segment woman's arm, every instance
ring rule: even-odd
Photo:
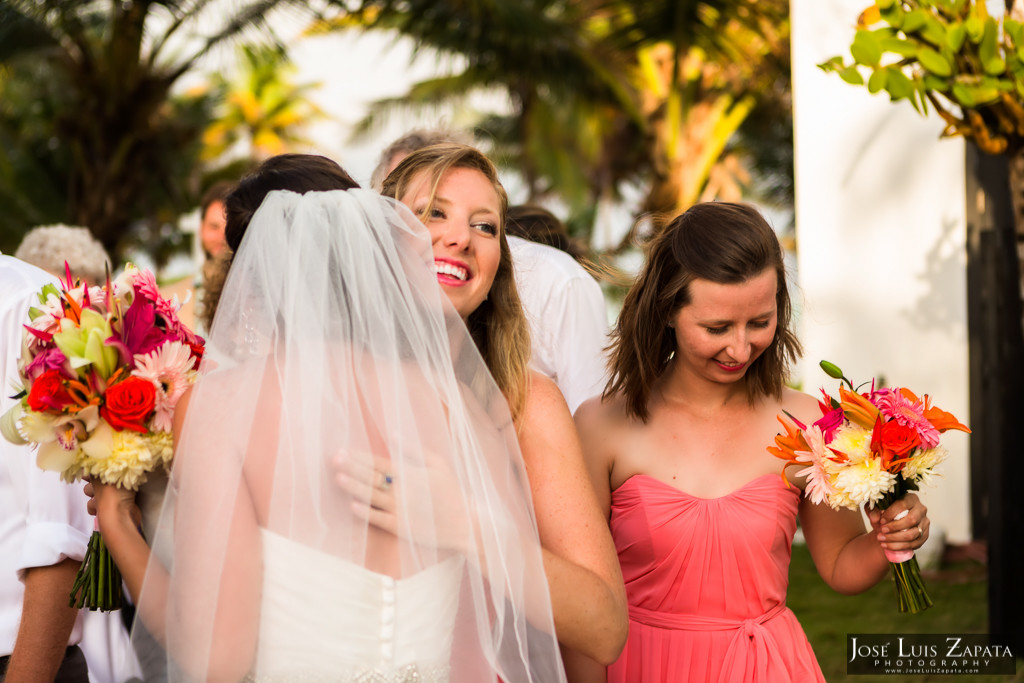
[[[582,447],[584,463],[597,498],[599,507],[606,523],[610,517],[611,499],[611,475],[614,462],[613,454],[614,450],[610,445],[613,441],[610,426],[613,422],[608,416],[609,407],[598,397],[584,402],[577,411],[574,417]],[[606,665],[578,652],[563,648],[562,654],[570,683],[604,683],[607,679]]]
[[[564,399],[552,380],[533,372],[527,403],[520,421],[519,440],[530,482],[552,602],[557,636],[561,644],[605,664],[615,661],[625,643],[628,625],[625,591],[616,553],[608,527],[586,469],[578,436]]]
[[[203,535],[180,528],[181,509],[175,510],[176,521],[174,581],[161,562],[155,559],[139,528],[141,516],[133,491],[93,481],[90,509],[96,515],[104,541],[120,571],[132,598],[147,629],[163,647],[168,643],[168,628],[174,628],[172,641],[181,647],[171,655],[186,669],[204,680],[238,680],[247,673],[253,662],[258,632],[259,602],[251,597],[259,594],[260,571],[258,525],[245,480],[237,481],[238,489],[227,535],[223,565],[217,576],[211,576],[206,563],[208,557],[217,557],[221,548],[202,548],[194,546],[194,539]],[[202,491],[190,486],[185,505],[199,506],[230,493],[223,491]],[[175,412],[173,430],[175,444],[179,441],[191,390],[182,396]],[[202,519],[202,512],[198,508],[184,512],[191,520]],[[203,645],[196,646],[196,633],[209,640],[209,650]],[[202,488],[202,473],[197,471],[190,482]],[[210,598],[216,599],[215,610],[210,607]],[[185,468],[188,464],[180,463],[176,467]]]

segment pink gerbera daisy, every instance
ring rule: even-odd
[[[132,374],[138,377],[151,381],[157,389],[153,425],[154,431],[171,431],[173,412],[179,399],[191,382],[189,371],[193,368],[195,361],[189,346],[178,341],[169,341],[149,353],[136,355],[135,360],[136,367]]]
[[[151,301],[155,301],[161,298],[154,274],[151,271],[143,269],[136,270],[132,285],[136,292]]]
[[[915,429],[921,438],[922,444],[925,448],[933,448],[939,444],[940,433],[924,415],[925,406],[922,400],[911,401],[898,389],[883,388],[876,391],[871,399],[886,420],[893,420],[902,425]]]
[[[826,450],[825,437],[820,427],[816,424],[803,431],[804,438],[810,449],[809,451],[795,451],[795,461],[809,465],[793,474],[793,475],[806,477],[807,483],[805,494],[811,501],[817,504],[828,501],[829,495],[834,491],[824,467],[824,460],[826,456]]]

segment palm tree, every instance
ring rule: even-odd
[[[285,152],[292,146],[309,143],[301,134],[301,130],[314,121],[325,116],[324,112],[307,98],[310,91],[320,87],[319,83],[295,84],[292,79],[296,69],[281,46],[254,45],[249,44],[241,46],[242,70],[238,77],[231,80],[219,75],[214,78],[214,89],[224,93],[218,116],[203,134],[203,160],[212,160],[221,157],[241,141],[249,146],[249,160],[255,164],[271,156]]]
[[[518,169],[533,199],[556,193],[577,213],[592,210],[596,198],[609,191],[613,192],[643,164],[643,159],[613,145],[623,128],[632,129],[627,139],[642,137],[645,121],[629,84],[628,66],[609,46],[592,40],[585,29],[590,23],[590,9],[586,3],[545,0],[513,0],[498,3],[481,0],[438,2],[431,0],[394,1],[365,1],[362,10],[325,24],[326,29],[353,27],[394,30],[415,40],[418,46],[464,57],[465,67],[455,74],[433,78],[414,85],[405,96],[379,101],[357,130],[359,135],[396,109],[419,108],[460,100],[475,91],[499,89],[508,95],[511,115],[484,117],[477,124],[494,144],[492,154],[501,165]]]
[[[67,201],[63,221],[89,226],[109,251],[116,253],[133,221],[145,217],[154,220],[153,207],[168,199],[181,199],[183,191],[174,173],[186,150],[197,150],[202,124],[180,117],[183,108],[175,104],[171,89],[215,47],[254,30],[269,33],[268,16],[275,8],[291,5],[306,8],[306,3],[286,0],[253,0],[237,4],[229,16],[212,0],[4,0],[0,5],[0,66],[6,69],[6,82],[17,81],[25,88],[23,101],[41,101],[46,108],[46,145],[36,151],[39,165],[54,170],[53,187]],[[192,114],[196,112],[195,101],[185,105]],[[5,150],[8,164],[13,155]],[[1,132],[10,121],[0,123]],[[30,210],[25,219],[35,219]]]
[[[365,2],[362,13],[344,17],[337,25],[393,29],[413,38],[420,45],[465,57],[466,67],[457,74],[416,84],[405,97],[381,101],[365,122],[366,127],[394,108],[434,104],[483,88],[499,88],[509,95],[511,114],[484,118],[478,125],[494,143],[493,156],[519,169],[534,199],[555,193],[570,206],[572,224],[591,226],[597,204],[617,199],[624,182],[648,186],[642,211],[673,213],[701,198],[713,176],[719,196],[745,172],[735,157],[723,162],[728,153],[738,150],[736,133],[756,106],[785,119],[786,109],[764,107],[764,102],[779,92],[778,83],[788,86],[788,3],[781,0],[666,1],[641,3],[608,0],[487,2],[483,0],[440,2]],[[631,244],[632,232],[619,248]]]
[[[634,83],[652,134],[648,151],[653,168],[641,211],[655,216],[676,214],[698,201],[715,197],[738,199],[749,182],[750,168],[738,154],[737,135],[756,107],[786,119],[787,109],[766,107],[771,98],[789,91],[789,40],[788,3],[780,0],[738,0],[721,2],[601,3],[601,8],[612,27],[609,38],[623,50],[634,54]],[[634,236],[628,233],[620,248],[629,244]]]

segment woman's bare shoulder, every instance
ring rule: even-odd
[[[781,403],[781,408],[802,422],[807,424],[816,420],[821,416],[818,399],[812,395],[793,389],[787,387],[783,391]]]
[[[627,423],[631,421],[625,398],[617,393],[609,396],[597,395],[586,400],[579,406],[575,414],[577,422],[584,421],[599,421],[609,423]]]

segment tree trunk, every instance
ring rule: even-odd
[[[1024,511],[1019,492],[1024,473],[1021,455],[1019,422],[1024,410],[1024,338],[1022,331],[1021,272],[1018,236],[1024,225],[1024,155],[1020,149],[1008,155],[988,156],[967,142],[968,307],[970,350],[970,403],[973,536],[987,539],[989,580],[989,632],[1001,636],[1016,654],[1024,650],[1024,584],[1021,580],[1021,569],[1024,565],[1024,547],[1019,532],[1024,526]]]

